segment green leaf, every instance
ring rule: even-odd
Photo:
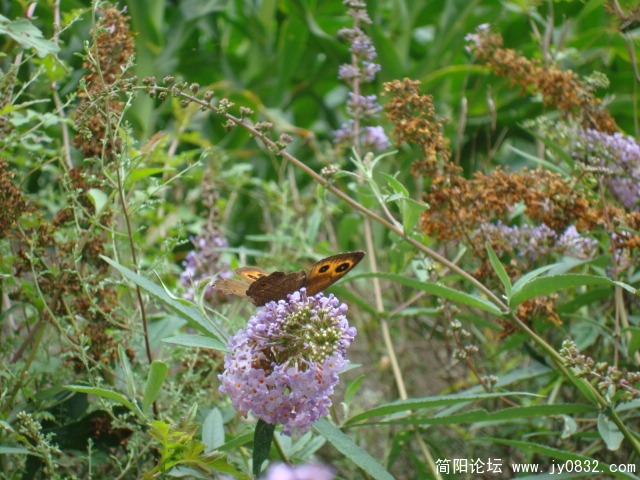
[[[406,198],[410,196],[408,189],[398,180],[393,176],[390,175],[383,172],[380,172],[382,176],[386,179],[389,186],[395,193],[402,196]]]
[[[256,477],[260,476],[262,463],[268,459],[275,429],[275,425],[266,423],[262,420],[258,420],[254,433],[253,467],[253,473]]]
[[[301,58],[307,53],[307,42],[309,35],[309,31],[307,25],[294,16],[291,21],[283,22],[278,30],[279,31],[278,46],[279,51],[287,52],[287,55],[280,55],[274,59],[273,66],[274,80],[282,85],[288,85],[292,83],[292,78],[299,73]],[[285,96],[285,91],[280,89],[279,93]],[[286,118],[283,111],[281,117]],[[277,124],[275,128],[279,128]]]
[[[538,396],[533,394],[525,392],[490,392],[492,393],[463,394],[445,395],[404,400],[384,404],[361,413],[349,419],[345,424],[350,425],[374,417],[394,414],[400,412],[408,412],[413,410],[428,409],[464,403],[469,403],[498,397],[515,396]]]
[[[640,350],[640,327],[630,327],[628,328],[622,329],[623,332],[627,331],[631,333],[631,337],[629,341],[627,351],[630,356],[634,355],[638,351]]]
[[[323,436],[315,434],[314,432],[308,432],[299,438],[295,442],[291,442],[291,446],[286,451],[288,456],[295,456],[299,458],[309,458],[315,455],[318,450],[328,443],[327,441]],[[288,437],[283,435],[278,435],[277,431],[279,446],[283,444],[283,439],[287,439],[292,440],[292,437]]]
[[[638,295],[639,294],[638,289],[624,282],[618,281],[612,281],[612,284],[621,288],[634,295]]]
[[[608,278],[599,276],[582,274],[566,274],[562,275],[554,275],[536,278],[526,283],[519,285],[517,290],[515,284],[512,295],[509,300],[509,306],[513,308],[527,300],[566,289],[580,286],[597,285],[613,285],[613,282]]]
[[[14,447],[0,446],[0,454],[23,455],[31,455],[41,457],[43,457],[43,455],[29,450],[24,448]]]
[[[120,362],[124,375],[126,382],[127,388],[127,392],[130,399],[135,399],[137,394],[136,388],[136,384],[131,368],[130,364],[123,347],[120,343],[117,348]]]
[[[250,444],[253,440],[254,434],[250,433],[245,433],[243,434],[239,434],[231,439],[227,442],[219,447],[219,450],[224,451],[235,451],[239,448]]]
[[[344,395],[344,401],[347,405],[352,402],[355,395],[359,389],[365,377],[364,375],[361,375],[348,385]]]
[[[207,448],[207,452],[211,451],[223,445],[225,441],[224,421],[223,420],[222,414],[218,408],[213,408],[206,417],[202,425],[202,442]]]
[[[624,438],[617,425],[604,413],[600,413],[598,417],[597,426],[598,431],[602,439],[603,439],[609,450],[614,451],[618,450]]]
[[[466,412],[448,415],[441,415],[426,417],[424,413],[413,414],[401,419],[392,419],[388,421],[376,422],[378,424],[411,424],[432,425],[474,423],[481,422],[506,422],[514,420],[561,415],[593,413],[597,412],[597,408],[588,405],[580,404],[543,404],[537,405],[514,407],[502,409],[494,412],[489,412],[484,409],[477,409]]]
[[[313,429],[325,438],[340,452],[371,477],[377,480],[393,480],[393,476],[379,464],[375,458],[356,444],[338,428],[327,420],[323,418],[319,420],[314,424]]]
[[[502,283],[504,287],[507,298],[511,295],[512,285],[509,277],[507,273],[499,259],[489,243],[490,242],[486,242],[486,247],[488,254],[490,262],[496,274]]]
[[[226,455],[216,451],[205,453],[205,445],[193,437],[197,431],[194,425],[188,422],[181,426],[176,427],[160,421],[152,420],[150,424],[149,434],[161,443],[161,452],[159,461],[154,470],[154,474],[144,478],[158,478],[155,473],[166,471],[173,468],[184,469],[193,469],[199,472],[207,472],[211,469],[221,472],[229,473],[237,478],[245,478],[231,465],[227,462]]]
[[[168,365],[164,362],[158,360],[154,360],[151,365],[147,381],[145,385],[142,403],[142,409],[145,413],[151,405],[156,399],[162,387],[168,371]]]
[[[146,167],[144,168],[139,168],[132,171],[128,178],[128,181],[133,182],[140,180],[147,177],[160,174],[166,172],[172,171],[171,169],[156,167]]]
[[[130,401],[123,395],[121,393],[97,387],[92,387],[77,385],[69,385],[64,387],[71,391],[94,395],[116,402],[132,411],[139,418],[146,421],[146,416],[135,403]]]
[[[539,163],[551,171],[555,171],[564,177],[567,177],[575,168],[575,160],[566,148],[549,139],[544,135],[540,135],[535,131],[531,129],[526,130],[535,138],[541,142],[546,146],[559,158],[563,159],[569,168],[565,169],[560,168],[556,163],[548,162],[542,159],[537,158],[533,161]],[[511,146],[510,147],[512,150],[522,154],[524,156],[528,155],[526,153]]]
[[[557,264],[545,265],[547,266],[540,267],[529,272],[524,275],[515,282],[512,287],[512,291],[517,291],[525,284],[530,282],[531,280],[540,276],[544,273],[556,268]]]
[[[20,19],[12,21],[0,14],[0,34],[8,35],[18,44],[27,49],[32,48],[36,51],[37,55],[42,58],[50,54],[57,54],[60,50],[56,44],[44,38],[41,31],[37,28],[27,19]]]
[[[387,181],[388,186],[395,192],[395,195],[390,197],[387,201],[394,201],[399,204],[402,215],[402,220],[404,232],[411,232],[418,222],[422,212],[428,209],[427,205],[419,202],[410,197],[410,193],[403,184],[394,177],[385,173],[381,172],[381,174]]]
[[[402,216],[403,232],[411,232],[415,227],[419,221],[422,212],[430,208],[425,204],[417,201],[411,198],[405,198],[400,201]]]
[[[577,423],[574,418],[568,415],[560,415],[563,420],[562,436],[561,438],[565,439],[570,437],[577,432]]]
[[[141,288],[154,297],[187,321],[190,326],[202,332],[212,335],[220,342],[219,344],[223,349],[227,342],[223,337],[218,329],[212,324],[211,320],[202,314],[201,311],[190,303],[171,296],[161,287],[109,258],[101,255],[102,259],[122,274],[126,278]]]
[[[217,339],[206,336],[191,334],[183,334],[162,339],[163,343],[192,347],[212,349],[223,352],[228,352],[224,345],[220,343]]]
[[[91,202],[94,207],[97,216],[102,212],[107,202],[108,197],[102,190],[94,188],[90,188],[86,193]]]
[[[370,273],[351,276],[353,279],[374,277],[386,279],[419,290],[456,302],[481,309],[489,312],[495,315],[503,315],[504,313],[492,303],[486,299],[468,294],[439,284],[423,282],[410,278],[401,275],[384,273]]]
[[[514,147],[510,145],[508,148],[522,157],[531,161],[541,166],[550,171],[566,176],[567,172],[563,169],[554,163],[536,156]]]
[[[611,297],[611,287],[608,285],[600,288],[592,288],[587,291],[579,291],[573,296],[565,302],[557,306],[557,311],[561,316],[579,313],[582,308],[589,305],[594,305],[597,309],[597,304],[600,302],[605,301]]]

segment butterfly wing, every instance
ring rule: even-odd
[[[287,274],[283,272],[275,272],[269,275],[260,277],[254,282],[250,284],[246,292],[256,306],[261,306],[271,301],[276,301],[287,298],[285,297],[306,285],[307,274],[303,271],[293,273]]]
[[[250,300],[246,293],[249,284],[235,279],[231,279],[223,278],[224,279],[219,279],[214,282],[214,286],[220,290],[225,294],[229,295],[230,294],[236,295],[246,300]]]
[[[252,301],[251,299],[246,293],[250,283],[254,283],[257,279],[268,276],[267,272],[257,267],[251,266],[244,267],[241,267],[234,270],[237,275],[248,282],[245,282],[234,279],[219,279],[213,284],[216,288],[220,289],[223,293],[236,295],[243,299]]]
[[[365,255],[365,252],[359,251],[354,252],[350,252],[334,255],[321,260],[313,265],[307,275],[306,287],[308,295],[313,295],[322,291],[326,288],[334,283],[345,275],[359,263]]]
[[[260,278],[270,275],[264,270],[254,266],[246,266],[244,267],[237,268],[233,271],[239,276],[250,283],[252,283],[256,281]]]
[[[363,251],[356,251],[330,256],[314,264],[308,273],[302,271],[286,274],[282,272],[275,272],[270,274],[257,267],[243,267],[235,269],[236,274],[250,283],[243,282],[233,279],[218,279],[214,285],[225,293],[237,295],[244,299],[250,300],[257,306],[261,306],[271,301],[277,301],[283,299],[288,295],[306,286],[308,295],[313,295],[320,292],[341,278],[360,262],[365,255]]]

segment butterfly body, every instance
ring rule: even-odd
[[[214,284],[225,293],[231,293],[252,301],[256,306],[261,306],[269,302],[284,299],[288,295],[306,286],[307,295],[315,295],[334,283],[348,273],[365,256],[365,252],[357,251],[330,256],[314,264],[308,272],[302,271],[287,273],[277,271],[270,274],[257,267],[241,267],[234,271],[249,284],[232,279],[220,279]]]

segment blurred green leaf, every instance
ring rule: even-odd
[[[39,57],[44,57],[50,54],[57,55],[60,51],[59,47],[54,43],[45,39],[41,31],[32,24],[30,20],[26,19],[20,19],[12,21],[0,14],[0,33],[8,36],[22,46],[27,49],[33,48]]]
[[[87,196],[91,201],[95,209],[96,216],[99,216],[102,212],[107,203],[108,198],[103,191],[93,188],[87,191]]]
[[[222,336],[219,330],[213,325],[211,321],[189,302],[185,300],[179,300],[174,297],[169,296],[167,292],[162,288],[143,277],[105,256],[101,256],[102,259],[121,273],[126,278],[134,283],[161,302],[187,321],[189,325],[203,332],[211,335],[218,340],[220,345],[226,345],[226,341]]]
[[[268,459],[273,439],[273,435],[275,430],[275,425],[267,423],[260,419],[259,419],[255,427],[253,445],[254,443],[253,454],[253,474],[257,477],[261,475],[263,463]]]
[[[142,404],[142,410],[146,412],[153,402],[157,399],[158,395],[161,390],[169,368],[166,363],[158,360],[154,360],[151,365],[144,389]]]
[[[394,191],[395,195],[390,196],[386,201],[392,201],[399,204],[402,215],[403,232],[412,232],[420,219],[420,215],[424,210],[428,209],[428,206],[415,200],[409,196],[409,192],[404,185],[392,176],[385,173],[381,173],[386,180],[389,187]]]
[[[621,444],[624,439],[624,435],[620,431],[618,427],[611,419],[611,418],[604,413],[600,413],[598,416],[597,427],[600,435],[609,450],[615,451],[619,449]]]
[[[426,416],[419,413],[413,414],[404,419],[391,419],[383,421],[382,423],[401,424],[405,423],[412,424],[425,424],[429,425],[456,424],[486,422],[497,423],[530,418],[572,414],[577,415],[597,412],[597,408],[588,405],[572,404],[553,404],[551,405],[544,405],[526,406],[507,408],[491,412],[481,409],[474,410],[462,413],[451,415]]]
[[[123,394],[110,390],[97,387],[90,387],[78,385],[69,385],[64,387],[71,391],[83,393],[90,395],[95,395],[115,402],[127,408],[136,415],[139,419],[143,420],[147,419],[145,415],[135,403],[129,400]]]
[[[417,410],[434,408],[458,404],[467,404],[473,402],[490,399],[503,396],[537,396],[526,392],[490,392],[492,393],[463,394],[445,395],[396,401],[378,406],[367,411],[354,416],[346,421],[347,425],[352,425],[374,417],[389,415]]]
[[[415,289],[419,291],[424,291],[439,297],[445,298],[455,302],[482,309],[496,315],[502,315],[503,313],[500,309],[485,299],[462,292],[439,284],[423,282],[400,275],[383,273],[372,273],[368,274],[353,275],[351,279],[360,278],[371,278],[375,277],[392,281]]]
[[[222,414],[218,408],[212,408],[208,415],[205,418],[202,425],[202,441],[207,447],[207,452],[214,450],[224,444],[225,438],[224,424]]]
[[[227,352],[226,345],[219,341],[218,339],[206,336],[190,334],[185,334],[181,335],[178,335],[162,339],[164,343],[189,347],[193,347],[211,349],[223,352]]]
[[[502,283],[506,293],[507,298],[511,295],[512,285],[509,277],[501,262],[492,248],[489,242],[486,242],[485,247],[487,251],[490,262],[496,274]]]
[[[326,438],[338,451],[344,455],[371,477],[377,480],[393,480],[393,477],[378,463],[376,459],[356,444],[338,428],[325,419],[320,419],[314,424],[313,429]]]
[[[580,274],[563,274],[536,278],[528,282],[514,285],[511,297],[509,299],[509,305],[513,308],[527,300],[563,290],[580,286],[584,286],[615,285],[609,278],[592,275]]]

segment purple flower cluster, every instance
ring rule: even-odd
[[[391,146],[382,126],[367,126],[362,129],[361,142],[362,147],[366,150],[373,151],[381,151],[385,150]]]
[[[182,285],[188,287],[188,291],[182,296],[189,300],[194,300],[194,286],[200,280],[217,275],[217,278],[229,278],[233,276],[228,263],[223,260],[221,256],[221,250],[228,246],[227,240],[214,228],[207,228],[197,237],[192,237],[191,241],[195,249],[189,252],[183,262],[184,271],[180,274],[180,281]],[[214,292],[214,287],[209,285],[205,293],[205,298],[211,298]]]
[[[380,126],[367,126],[360,129],[360,145],[363,151],[382,151],[390,147],[390,143],[382,127]],[[333,132],[335,144],[344,144],[353,145],[354,141],[355,129],[353,120],[350,120],[341,126],[341,128]]]
[[[325,297],[321,293],[311,297],[306,296],[306,288],[289,295],[288,301],[269,302],[250,319],[246,327],[228,341],[229,353],[225,356],[224,371],[219,377],[221,382],[220,391],[228,394],[235,409],[245,416],[249,413],[269,424],[283,424],[283,433],[290,435],[294,430],[304,434],[316,420],[328,413],[331,402],[329,397],[338,381],[338,374],[349,363],[345,358],[346,351],[356,335],[356,329],[349,326],[345,314],[347,306],[341,303],[332,295]]]
[[[618,132],[610,134],[591,129],[586,129],[585,136],[587,153],[591,156],[601,157],[602,165],[613,170],[613,175],[609,181],[609,186],[612,192],[626,208],[632,208],[637,207],[640,197],[640,145],[630,136],[626,136]]]
[[[597,241],[580,235],[574,226],[569,226],[563,234],[558,234],[545,224],[537,226],[524,225],[520,226],[512,226],[504,225],[501,221],[494,224],[486,224],[481,227],[481,231],[484,236],[494,240],[494,245],[501,245],[514,252],[519,256],[534,260],[551,253],[555,253],[580,258],[590,258],[596,253]],[[500,256],[505,252],[496,248],[496,254]]]
[[[278,463],[270,466],[267,470],[265,480],[330,480],[334,479],[334,472],[332,468],[320,464],[300,465],[291,466],[283,463]]]
[[[347,111],[351,116],[360,118],[375,117],[382,108],[377,102],[377,98],[376,95],[367,95],[369,96],[356,95],[352,92],[348,92]]]
[[[344,64],[339,67],[338,78],[348,84],[352,90],[348,93],[347,108],[347,113],[357,121],[351,120],[342,124],[338,130],[333,131],[334,143],[338,145],[345,145],[358,146],[361,151],[382,151],[392,146],[382,127],[360,127],[360,120],[376,118],[382,107],[378,104],[376,95],[360,95],[361,83],[372,82],[380,69],[380,65],[373,62],[377,54],[370,37],[366,35],[359,25],[372,23],[366,12],[366,3],[360,0],[344,0],[345,5],[349,8],[349,14],[353,19],[354,27],[340,29],[338,35],[349,42],[352,60],[350,64]]]

